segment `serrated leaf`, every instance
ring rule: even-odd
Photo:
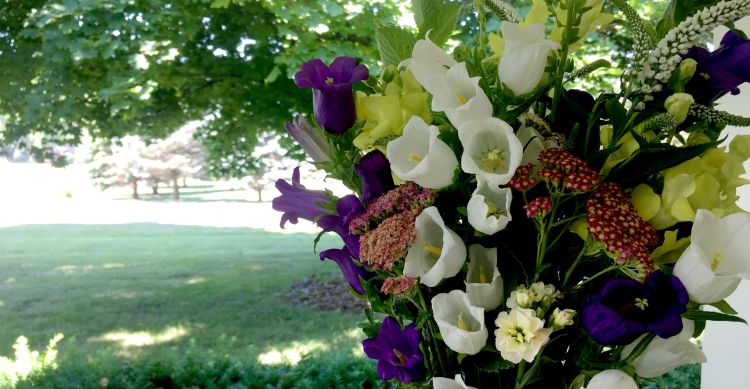
[[[416,37],[409,31],[397,26],[389,25],[384,25],[377,28],[376,33],[376,39],[382,62],[386,65],[398,65],[405,59],[410,58],[412,50],[416,42]]]
[[[649,176],[678,165],[684,162],[701,155],[706,151],[716,146],[718,142],[711,142],[698,145],[683,147],[675,147],[663,144],[657,145],[644,145],[638,150],[627,160],[615,166],[609,175],[608,180],[621,183],[624,187],[629,187],[640,182]]]
[[[716,312],[712,312],[695,310],[691,310],[684,313],[682,317],[692,320],[714,321],[735,322],[748,323],[742,318],[737,316]]]
[[[418,38],[422,39],[429,30],[429,39],[437,45],[441,46],[449,39],[453,32],[456,24],[461,7],[461,3],[442,0],[413,0],[412,5],[412,10],[415,16],[415,21],[419,30]]]

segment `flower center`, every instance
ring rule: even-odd
[[[479,279],[480,283],[486,284],[484,283],[489,283],[489,279],[488,279],[485,266],[481,265],[479,268]]]
[[[332,77],[328,77],[325,79],[325,83],[329,85],[333,84],[334,82],[334,78]]]
[[[487,201],[486,203],[488,207],[487,217],[492,216],[499,218],[507,215],[507,212],[498,210],[495,204],[491,201]]]
[[[396,356],[397,362],[400,366],[402,366],[409,360],[403,354],[396,349],[395,348],[392,350],[395,356]]]
[[[431,255],[435,257],[440,257],[442,253],[442,248],[441,246],[437,246],[426,243],[423,247],[423,249],[429,253]]]
[[[457,327],[462,330],[465,331],[472,331],[471,327],[464,321],[463,316],[463,312],[458,313],[457,322]]]
[[[711,256],[712,260],[712,261],[710,266],[713,271],[716,271],[717,268],[724,258],[724,256],[722,252],[716,252]]]
[[[700,76],[706,80],[709,80],[711,78],[709,74],[702,72],[698,74],[700,75]]]
[[[457,91],[454,91],[453,93],[455,98],[459,105],[464,105],[466,102],[467,101],[465,97]]]
[[[635,306],[642,310],[645,310],[648,306],[648,299],[644,298],[636,298],[635,301]]]
[[[530,340],[528,335],[523,328],[516,326],[518,327],[511,328],[507,333],[510,337],[514,339],[517,343],[521,344],[522,343],[526,343]]]
[[[497,172],[506,170],[507,166],[503,158],[502,152],[498,149],[494,148],[481,155],[480,161],[483,169],[489,172]]]
[[[417,162],[421,162],[423,158],[416,154],[412,152],[410,152],[408,158],[409,160]]]

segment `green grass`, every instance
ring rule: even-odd
[[[336,265],[330,261],[320,262],[312,251],[313,236],[309,234],[286,235],[242,228],[213,228],[136,224],[132,225],[61,225],[27,226],[0,229],[0,355],[12,355],[12,344],[19,335],[27,335],[33,348],[42,348],[55,333],[63,333],[65,338],[58,347],[60,364],[111,364],[137,360],[168,360],[192,352],[253,362],[263,353],[288,350],[309,350],[320,353],[338,349],[351,353],[359,341],[354,323],[360,319],[358,315],[339,312],[323,312],[315,309],[288,305],[283,294],[290,284],[312,274],[340,277]],[[332,247],[340,244],[337,237],[325,237],[320,247]]]

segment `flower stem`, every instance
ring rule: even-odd
[[[432,346],[433,352],[437,357],[437,361],[433,361],[434,367],[439,367],[438,372],[441,376],[446,376],[447,372],[446,367],[447,365],[443,358],[443,354],[435,336],[435,332],[436,334],[431,313],[427,319],[426,328],[430,343]],[[417,293],[419,297],[420,309],[429,314],[429,313],[422,289],[421,285],[417,285]]]
[[[515,388],[518,389],[522,389],[523,387],[523,380],[526,363],[526,361],[525,360],[521,360],[518,366],[518,370],[517,372]]]
[[[602,275],[610,271],[618,268],[618,266],[617,265],[613,265],[597,273],[593,276],[583,281],[577,285],[576,286],[576,287],[580,287],[592,281]]]
[[[584,245],[580,251],[578,255],[571,266],[566,273],[564,278],[563,280],[562,287],[565,288],[573,272],[583,257],[586,250],[586,244],[584,241]]]
[[[569,44],[568,39],[575,16],[577,13],[576,4],[577,4],[576,0],[567,0],[567,16],[564,31],[562,36],[560,64],[558,68],[558,73],[555,82],[555,87],[551,113],[553,120],[556,118],[557,108],[563,92],[563,83],[569,51]]]

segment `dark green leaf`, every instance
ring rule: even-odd
[[[712,306],[718,309],[723,313],[731,315],[736,315],[738,312],[731,307],[726,300],[723,300],[718,302],[710,304]]]
[[[376,32],[376,39],[382,62],[387,65],[399,65],[403,60],[411,57],[411,52],[414,46],[416,39],[412,33],[400,27],[384,25],[379,27]]]
[[[658,173],[701,155],[708,150],[716,146],[718,142],[711,142],[698,145],[683,147],[676,147],[665,144],[653,145],[644,145],[627,160],[622,162],[614,167],[608,176],[608,180],[618,182],[627,187],[633,186],[652,175]]]
[[[694,310],[690,310],[685,313],[681,316],[687,319],[694,320],[714,321],[735,322],[739,322],[747,324],[747,323],[743,318],[736,316],[717,312],[713,312]]]

